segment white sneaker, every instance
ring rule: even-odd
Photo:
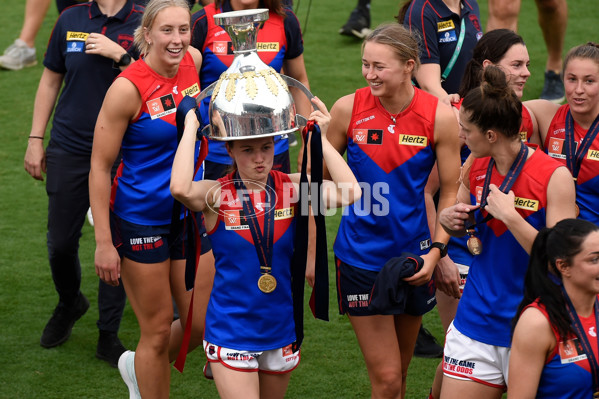
[[[134,351],[127,350],[119,357],[118,364],[118,368],[121,376],[123,380],[127,386],[129,390],[129,399],[141,399],[141,397],[137,383],[134,364],[135,355]]]
[[[89,223],[92,227],[94,226],[94,222],[92,213],[91,208],[88,208],[87,214],[87,218]]]
[[[35,48],[28,47],[26,43],[20,39],[16,39],[14,43],[7,48],[2,56],[0,56],[0,67],[5,69],[14,70],[19,70],[25,67],[37,65],[36,52]]]

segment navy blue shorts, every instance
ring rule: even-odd
[[[374,312],[369,310],[370,296],[378,272],[359,268],[349,265],[335,257],[338,300],[340,314],[348,314],[352,316],[367,316],[381,314],[380,312]],[[383,313],[387,315],[394,314],[406,314],[414,316],[420,316],[432,310],[436,304],[435,291],[436,290],[432,279],[427,284],[420,286],[410,286],[413,291],[409,294],[405,309],[400,308]]]
[[[186,240],[181,232],[171,233],[170,228],[170,224],[158,226],[148,226],[131,223],[120,218],[111,211],[110,216],[113,244],[121,257],[125,257],[139,263],[158,263],[166,261],[167,259],[178,260],[185,259],[184,253]],[[198,222],[202,224],[199,228],[200,232],[202,246],[201,255],[211,250],[211,242],[207,235],[203,221],[198,213]]]

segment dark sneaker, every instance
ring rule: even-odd
[[[545,71],[545,77],[544,86],[540,98],[550,101],[554,103],[559,104],[563,102],[565,98],[564,84],[559,74],[552,71]]]
[[[58,346],[67,341],[71,334],[74,323],[84,315],[90,306],[88,299],[82,294],[80,294],[79,298],[73,308],[68,308],[62,304],[57,305],[52,316],[45,327],[40,342],[41,346],[45,348],[50,348]]]
[[[370,12],[368,8],[364,7],[356,7],[351,13],[348,20],[345,24],[339,31],[340,34],[351,36],[354,36],[360,39],[364,39],[371,31],[370,26]]]
[[[439,344],[435,338],[428,330],[421,326],[418,336],[414,351],[414,356],[425,358],[441,358],[443,355],[443,347],[439,345]]]
[[[105,361],[113,367],[116,368],[118,367],[118,362],[120,357],[126,350],[119,339],[117,333],[104,331],[100,331],[99,339],[98,341],[96,355],[97,358]]]

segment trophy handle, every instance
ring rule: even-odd
[[[315,97],[309,90],[309,89],[299,81],[286,75],[280,74],[281,77],[285,82],[288,86],[297,88],[310,100]],[[296,125],[306,126],[307,122],[308,121],[306,117],[296,113]],[[317,110],[320,110],[315,104],[310,101],[311,105]]]

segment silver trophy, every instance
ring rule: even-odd
[[[232,64],[220,77],[218,81],[204,89],[197,99],[198,104],[206,97],[211,96],[209,108],[210,124],[203,129],[208,129],[207,136],[211,139],[224,141],[264,137],[292,133],[306,123],[306,118],[296,114],[295,105],[288,86],[298,87],[308,98],[314,97],[306,87],[296,80],[278,73],[259,58],[257,51],[257,34],[260,27],[269,17],[269,9],[255,9],[223,13],[214,15],[215,23],[223,27],[231,38],[235,55]]]

